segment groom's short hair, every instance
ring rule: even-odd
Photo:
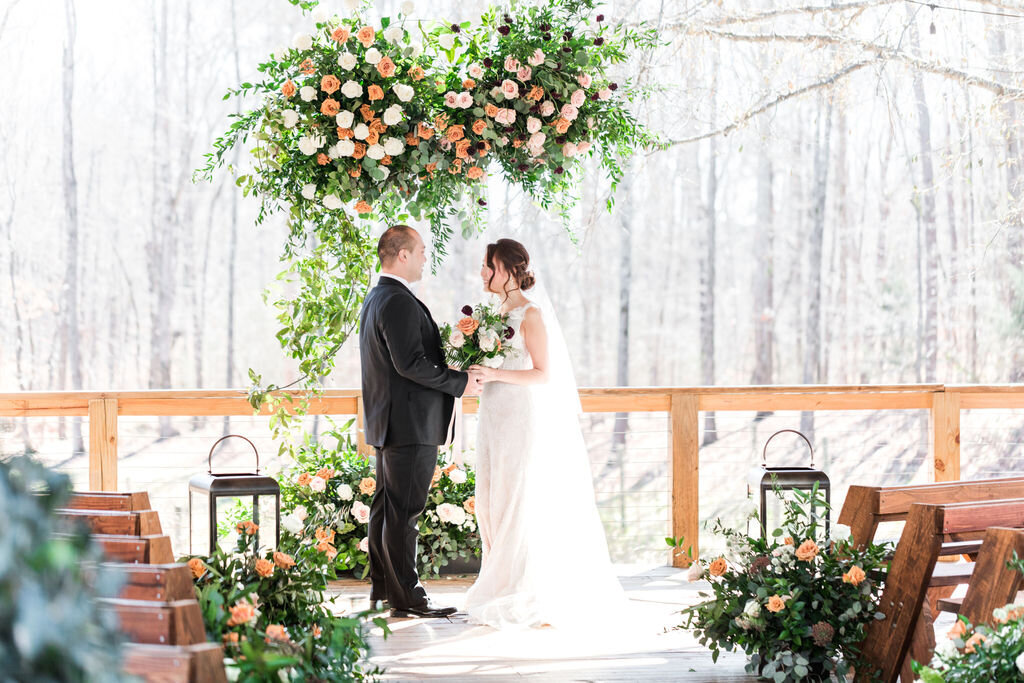
[[[382,265],[392,264],[402,249],[409,251],[414,250],[416,231],[407,225],[398,224],[390,227],[382,234],[378,242],[377,249],[378,256]]]

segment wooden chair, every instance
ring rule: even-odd
[[[73,496],[68,509],[58,511],[62,517],[87,525],[111,562],[106,564],[123,572],[126,579],[118,598],[101,600],[101,607],[116,612],[122,630],[132,642],[126,647],[124,671],[149,681],[162,683],[179,682],[226,683],[221,644],[206,642],[205,628],[195,593],[191,571],[187,565],[174,563],[170,540],[162,531],[157,513],[149,509],[149,496],[143,492],[129,493],[78,493]]]
[[[1016,499],[940,505],[917,503],[911,505],[902,534],[887,575],[879,609],[886,619],[871,622],[861,649],[871,665],[858,673],[858,680],[894,683],[902,672],[906,678],[906,661],[915,629],[919,624],[921,614],[943,545],[947,541],[971,541],[984,539],[990,527],[1024,528],[1024,498]],[[983,540],[978,551],[978,562],[984,561],[987,568],[997,564],[1000,553],[1007,552],[1001,534],[987,536],[998,542],[987,551]],[[931,651],[914,653],[918,661],[928,661],[931,655]],[[977,596],[982,594],[984,582],[979,577]],[[1005,581],[1006,577],[999,577],[997,582]]]

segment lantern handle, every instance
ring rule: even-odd
[[[802,438],[807,445],[809,449],[811,457],[810,466],[814,469],[814,450],[808,438],[802,433],[796,430],[790,429],[783,429],[772,434],[765,443],[762,453],[762,462],[763,466],[767,467],[767,448],[772,439],[779,435],[787,432],[796,434]]]
[[[229,434],[220,438],[212,445],[208,455],[208,473],[212,474],[212,454],[217,445],[221,442],[231,437],[240,438],[246,441],[252,448],[256,457],[256,473],[259,474],[259,458],[258,451],[252,441],[248,439],[248,438],[238,434]]]

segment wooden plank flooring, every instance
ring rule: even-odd
[[[631,601],[631,611],[621,632],[575,634],[552,628],[509,633],[470,624],[461,612],[450,620],[388,619],[393,633],[385,640],[379,628],[371,634],[371,662],[385,669],[383,681],[454,680],[477,679],[489,681],[699,681],[708,683],[757,680],[744,672],[745,657],[740,653],[723,653],[715,664],[708,651],[687,632],[673,628],[681,622],[678,611],[701,600],[697,593],[708,586],[704,583],[690,584],[685,579],[685,571],[669,567],[641,568],[619,566],[619,577]],[[436,602],[461,608],[473,577],[455,577],[426,582],[428,592]],[[340,611],[365,609],[368,605],[368,585],[353,579],[331,583]]]

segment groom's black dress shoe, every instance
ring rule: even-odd
[[[393,608],[390,615],[395,618],[438,618],[450,616],[458,611],[453,607],[444,607],[436,605],[428,600],[426,603],[416,606],[401,608]]]

